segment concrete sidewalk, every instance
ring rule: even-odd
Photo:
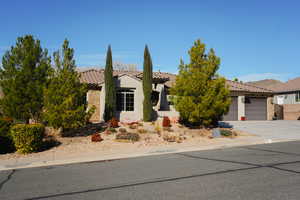
[[[76,163],[88,162],[99,161],[104,161],[116,159],[121,159],[133,157],[145,156],[165,154],[183,152],[205,150],[225,148],[241,146],[268,143],[272,142],[270,140],[266,140],[261,137],[249,136],[245,136],[232,139],[223,138],[217,139],[213,139],[215,144],[197,144],[193,145],[181,143],[182,144],[177,144],[158,146],[153,146],[148,148],[142,149],[136,149],[124,150],[117,152],[108,152],[104,154],[100,151],[87,154],[84,153],[72,155],[67,155],[61,156],[53,154],[52,156],[38,156],[28,157],[26,156],[18,158],[4,160],[0,160],[0,170],[6,170],[24,168],[39,167],[43,166],[58,165]],[[285,140],[279,140],[282,141],[287,141]]]

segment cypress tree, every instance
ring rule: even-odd
[[[143,76],[143,90],[144,94],[143,109],[143,117],[144,121],[148,122],[152,120],[152,110],[153,112],[151,99],[152,89],[152,81],[153,77],[152,70],[152,62],[148,47],[146,44],[144,52]]]
[[[0,86],[3,92],[4,97],[0,100],[1,110],[5,116],[12,117],[13,119],[23,121],[28,123],[31,118],[36,121],[40,121],[43,107],[43,88],[47,85],[49,73],[51,68],[51,61],[47,50],[41,48],[40,41],[35,39],[32,35],[26,35],[26,36],[17,38],[16,45],[11,47],[11,49],[4,54],[2,61],[2,67],[0,67]]]
[[[115,113],[116,107],[116,93],[115,84],[113,76],[113,66],[112,55],[111,46],[109,45],[108,47],[106,59],[106,63],[104,75],[105,81],[105,105],[104,116],[104,120],[107,121],[113,118]]]

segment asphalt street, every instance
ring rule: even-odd
[[[126,159],[56,166],[0,171],[0,200],[37,199],[94,199],[136,199],[140,200],[147,199],[176,199],[180,200],[189,199],[219,200],[224,199],[232,200],[237,199],[250,200],[271,200],[300,199],[300,141],[278,143],[213,150],[151,156]]]

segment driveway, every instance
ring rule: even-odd
[[[300,121],[279,120],[277,121],[234,121],[226,122],[232,125],[235,129],[247,132],[261,137],[265,139],[277,140],[300,140]]]

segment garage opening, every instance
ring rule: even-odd
[[[245,112],[246,120],[267,120],[267,98],[259,97],[246,97],[245,100]]]
[[[229,112],[225,115],[223,116],[223,120],[226,121],[234,121],[238,120],[238,98],[236,97],[231,97],[231,104],[229,110]]]

